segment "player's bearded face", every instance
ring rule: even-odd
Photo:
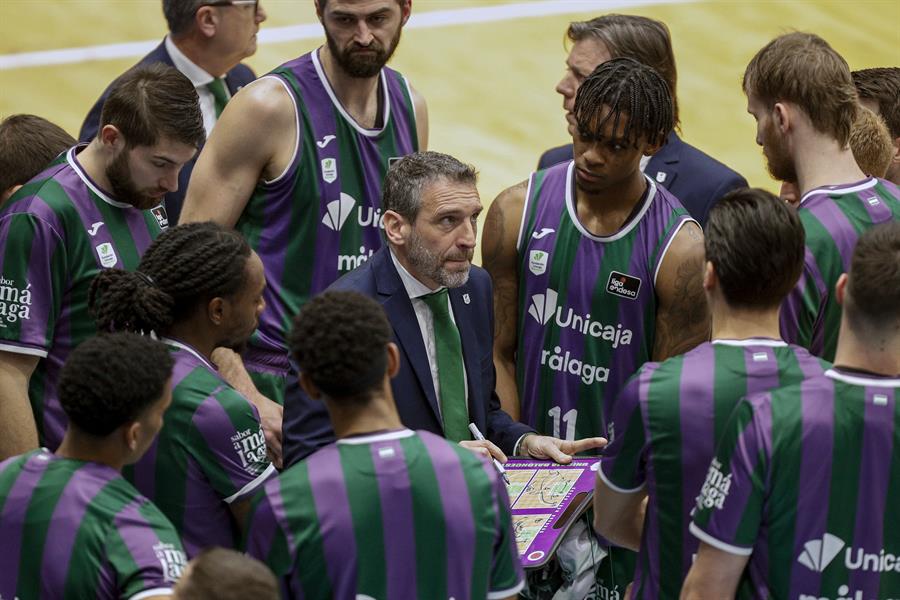
[[[408,241],[408,259],[416,272],[447,288],[455,288],[463,285],[468,281],[470,267],[473,256],[475,250],[464,250],[454,246],[443,256],[429,248],[425,241],[417,232],[416,228],[412,227]],[[450,270],[445,267],[445,261],[466,261],[465,267],[460,270]]]
[[[142,190],[134,180],[129,162],[129,150],[126,146],[117,154],[106,170],[106,176],[110,183],[112,192],[116,200],[130,204],[141,210],[147,210],[160,204],[161,200],[160,193],[164,194],[166,190],[152,189],[150,194],[147,190]]]
[[[763,150],[764,154],[767,160],[767,168],[772,177],[780,181],[786,181],[793,182],[797,181],[797,176],[795,166],[793,160],[788,151],[786,142],[778,133],[773,120],[769,119],[762,132]]]
[[[338,47],[338,42],[334,35],[325,27],[326,38],[330,52],[345,73],[354,78],[367,78],[376,76],[390,59],[398,45],[401,37],[402,27],[398,25],[397,30],[386,46],[375,37],[368,45],[364,46],[352,40],[342,48]]]

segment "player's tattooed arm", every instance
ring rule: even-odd
[[[482,263],[492,277],[495,321],[494,342],[494,361],[497,374],[496,389],[503,409],[515,420],[519,420],[520,408],[515,375],[515,353],[517,341],[518,287],[518,254],[516,246],[527,188],[525,181],[502,192],[490,206],[485,222],[482,239]]]
[[[703,285],[704,250],[702,233],[696,224],[689,222],[679,230],[663,259],[656,282],[658,302],[655,337],[652,359],[658,361],[686,352],[708,339],[710,334],[710,318]]]

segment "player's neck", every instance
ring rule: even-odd
[[[796,149],[794,159],[797,174],[798,184],[801,194],[805,194],[811,190],[824,186],[848,184],[858,182],[866,177],[858,165],[849,147],[841,148],[837,141],[826,135],[815,132],[807,134],[805,139],[795,144]]]
[[[204,325],[200,324],[199,319],[188,318],[173,324],[163,333],[164,337],[170,338],[186,344],[195,350],[210,362],[212,362],[211,355],[218,345],[214,336]]]
[[[853,332],[847,325],[846,318],[842,318],[838,341],[833,365],[847,368],[860,370],[891,377],[900,377],[900,337],[896,336],[885,339],[870,339],[874,336],[869,335],[862,338]]]
[[[110,467],[120,472],[125,464],[123,458],[116,452],[112,450],[108,439],[90,440],[87,436],[74,432],[71,426],[66,432],[60,445],[54,454],[58,457],[102,464]]]
[[[633,176],[620,183],[605,189],[593,191],[584,190],[576,184],[575,188],[576,208],[578,217],[582,225],[592,234],[600,236],[608,236],[617,232],[632,218],[638,204],[642,200],[647,189],[646,179],[639,170]]]
[[[90,179],[94,182],[108,195],[112,198],[111,184],[106,174],[106,170],[108,165],[107,152],[99,138],[95,137],[83,150],[77,153],[76,157],[79,164]]]
[[[363,405],[355,404],[343,406],[333,400],[326,398],[325,402],[329,413],[336,438],[341,439],[346,437],[400,429],[404,428],[392,398],[387,398],[380,392],[374,395],[370,401]]]
[[[763,338],[780,339],[779,314],[778,307],[766,310],[755,310],[737,309],[729,307],[722,302],[712,301],[710,305],[712,321],[712,339],[733,339],[737,340],[755,338]]]
[[[380,73],[372,77],[363,78],[350,76],[337,64],[326,43],[319,51],[319,57],[328,81],[338,100],[345,110],[361,125],[368,128],[374,127],[377,116],[378,99],[377,95]]]

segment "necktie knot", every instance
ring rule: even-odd
[[[216,78],[207,84],[207,88],[213,96],[214,100],[216,115],[217,119],[220,116],[226,105],[229,99],[229,95],[223,78]]]
[[[435,317],[449,317],[448,299],[449,297],[448,288],[444,287],[439,290],[421,297],[421,298],[429,307],[435,315]]]

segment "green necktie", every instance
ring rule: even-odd
[[[471,439],[468,428],[468,419],[465,392],[465,382],[462,358],[462,348],[459,332],[450,315],[449,306],[448,289],[444,288],[437,292],[421,297],[432,311],[439,385],[441,410],[444,426],[445,437],[454,442]]]
[[[216,78],[207,84],[207,88],[212,94],[214,98],[216,115],[217,119],[221,114],[225,107],[229,99],[229,96],[223,78]]]

